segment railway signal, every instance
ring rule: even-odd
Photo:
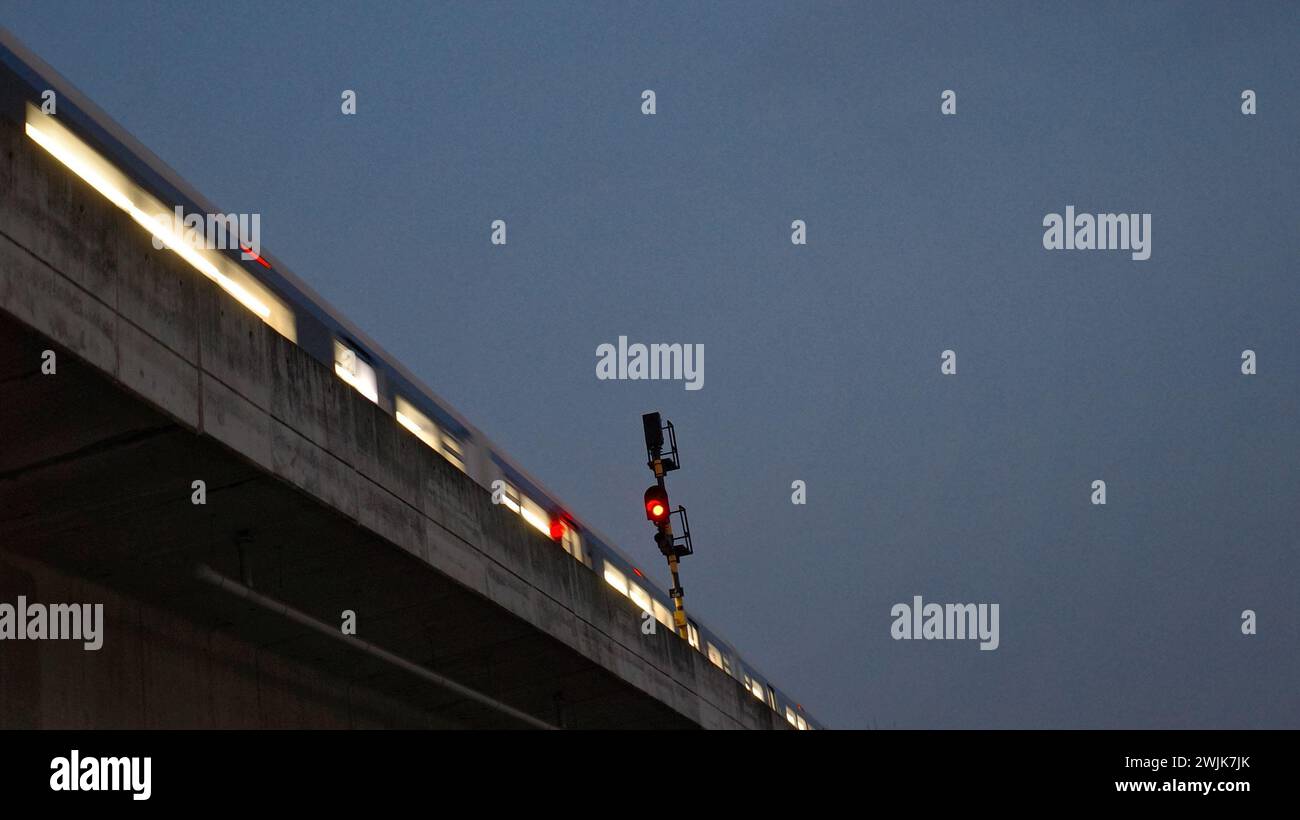
[[[646,517],[656,528],[655,541],[662,554],[666,557],[672,577],[673,587],[668,591],[674,602],[674,622],[677,632],[684,638],[688,638],[687,618],[684,607],[684,592],[680,584],[678,567],[680,558],[693,553],[688,521],[684,506],[672,511],[666,488],[665,477],[668,472],[681,468],[673,424],[663,422],[660,413],[643,414],[643,428],[647,450],[648,466],[655,475],[656,483],[647,489],[644,495]],[[675,514],[680,518],[681,534],[674,534],[672,518]],[[670,450],[664,454],[665,443]]]
[[[667,521],[669,514],[669,503],[665,488],[656,484],[647,489],[645,493],[645,506],[648,520],[658,525]]]

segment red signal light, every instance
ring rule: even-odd
[[[550,535],[553,540],[559,541],[563,539],[567,532],[568,528],[566,524],[562,519],[555,518],[550,521]]]
[[[645,491],[645,507],[648,520],[661,525],[667,520],[669,513],[669,503],[665,489],[656,484]]]

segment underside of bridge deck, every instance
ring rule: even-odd
[[[519,720],[338,639],[329,637],[196,577],[204,566],[333,627],[341,628],[346,610],[355,614],[356,637],[552,725],[570,728],[682,728],[692,722],[543,632],[213,440],[173,421],[92,366],[0,311],[0,603],[103,603],[103,646],[93,652],[75,640],[0,640],[0,727],[518,727]],[[54,351],[55,373],[42,373],[45,350]],[[195,480],[204,482],[206,503],[195,504]]]

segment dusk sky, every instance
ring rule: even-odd
[[[672,500],[689,508],[696,552],[681,565],[687,607],[830,727],[948,728],[1300,727],[1300,3],[1132,3],[1040,4],[706,3],[217,4],[0,2],[0,22],[224,211],[261,214],[261,243],[667,587],[667,572],[640,507],[648,472],[639,415],[657,409],[676,425],[684,467],[668,477]],[[1000,646],[990,652],[970,640],[892,640],[890,608],[920,595],[926,602],[999,604]],[[687,391],[682,381],[597,380],[596,348],[619,340],[704,345],[704,389]],[[1126,250],[1045,250],[1043,219],[1070,206],[1079,212],[1151,214],[1151,258],[1138,262]],[[357,91],[357,115],[340,113],[342,90]],[[489,242],[494,219],[508,223],[506,246]],[[807,245],[791,244],[791,221],[806,221]],[[956,351],[957,374],[941,374],[941,351]],[[1257,612],[1258,635],[1241,634],[1245,609]],[[791,504],[792,481],[807,482],[807,504]],[[956,116],[940,113],[944,90],[956,91]],[[1241,374],[1244,349],[1256,351],[1257,374]],[[642,115],[642,90],[656,91],[656,114]],[[1256,92],[1257,114],[1242,114],[1242,90]],[[1093,481],[1106,481],[1106,505],[1091,503]]]

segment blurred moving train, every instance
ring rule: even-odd
[[[601,535],[579,519],[480,432],[272,256],[243,245],[243,252],[192,247],[178,231],[170,216],[178,206],[187,214],[219,214],[209,202],[8,32],[0,29],[0,60],[9,76],[0,108],[6,127],[17,123],[26,135],[138,222],[160,244],[170,248],[286,338],[300,346],[419,439],[487,490],[494,481],[504,481],[500,504],[546,536],[674,634],[672,599]],[[775,687],[717,633],[693,618],[688,623],[688,644],[797,729],[822,728],[797,702]],[[55,92],[55,116],[42,113],[50,91]]]

